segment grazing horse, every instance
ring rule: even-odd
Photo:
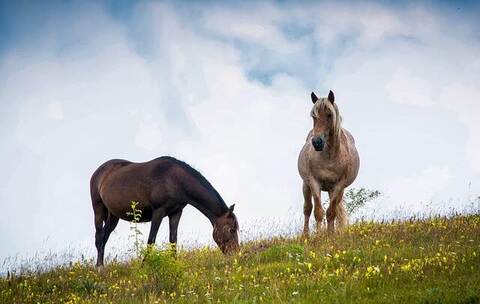
[[[177,243],[177,230],[182,211],[186,204],[191,204],[209,219],[213,227],[213,238],[224,254],[232,252],[239,248],[238,239],[238,222],[233,212],[234,204],[228,208],[223,199],[210,183],[196,170],[187,164],[172,157],[162,157],[143,163],[136,163],[125,160],[117,159],[110,160],[101,165],[94,173],[91,178],[90,186],[96,232],[94,237],[97,250],[97,266],[103,266],[104,248],[111,233],[115,228],[120,218],[127,221],[132,221],[131,206],[132,201],[138,202],[137,209],[141,211],[141,222],[151,221],[151,226],[147,244],[154,244],[159,227],[163,218],[168,215],[170,232],[169,239],[171,243]]]
[[[335,220],[340,228],[346,225],[348,221],[343,204],[343,197],[344,189],[354,181],[358,173],[359,167],[359,158],[353,136],[346,130],[341,127],[341,117],[335,99],[334,94],[331,90],[326,98],[318,98],[312,91],[311,98],[314,104],[310,114],[313,119],[313,128],[309,133],[298,158],[298,169],[303,182],[304,210],[304,227],[303,234],[308,236],[309,228],[309,219],[313,208],[312,197],[315,205],[314,214],[316,221],[317,232],[320,231],[324,216],[324,212],[321,202],[321,191],[328,191],[330,203],[326,213],[328,232],[333,233]]]

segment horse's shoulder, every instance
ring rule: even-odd
[[[184,162],[170,156],[164,156],[151,160],[145,164],[150,167],[150,172],[153,178],[158,178],[170,175],[181,172],[189,171],[192,170],[190,166]]]
[[[345,137],[346,140],[351,142],[351,143],[355,144],[355,140],[353,136],[348,130],[344,129],[343,128],[343,133]]]

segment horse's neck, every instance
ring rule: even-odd
[[[211,186],[211,188],[198,181],[190,190],[190,198],[189,203],[196,208],[206,216],[210,221],[213,226],[218,218],[229,210],[221,198]]]

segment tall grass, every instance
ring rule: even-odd
[[[215,248],[203,248],[188,250],[179,250],[176,258],[167,250],[155,250],[146,255],[123,262],[112,261],[104,268],[96,270],[92,260],[81,260],[71,265],[64,265],[45,271],[27,271],[15,273],[0,279],[0,303],[198,303],[223,302],[232,303],[289,303],[480,303],[480,214],[410,219],[401,221],[395,220],[381,223],[367,221],[354,224],[332,237],[322,232],[305,239],[292,235],[244,242],[240,252],[231,256],[224,256]]]

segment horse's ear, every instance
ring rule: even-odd
[[[315,104],[318,99],[318,97],[314,94],[316,93],[312,92],[311,95],[312,102]]]
[[[229,208],[229,215],[232,215],[234,210],[235,204],[232,204]]]
[[[334,98],[334,94],[330,89],[328,96],[328,99],[333,105],[334,101],[335,97]]]

